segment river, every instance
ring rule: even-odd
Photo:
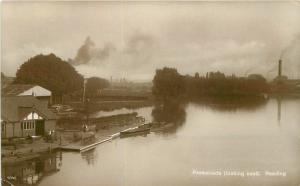
[[[213,105],[189,103],[185,106],[183,112],[174,112],[169,115],[181,121],[171,128],[164,131],[150,133],[146,136],[140,136],[118,139],[99,145],[93,150],[81,153],[69,152],[59,152],[42,160],[44,166],[38,173],[35,166],[33,173],[41,176],[36,178],[39,186],[50,186],[54,185],[71,186],[117,185],[124,186],[180,186],[184,185],[223,186],[243,185],[288,186],[300,186],[300,100],[281,100],[271,99],[265,103],[249,107],[211,104]],[[150,118],[152,107],[135,109],[140,115]],[[46,171],[45,166],[49,159],[55,164],[54,170]],[[32,183],[34,179],[23,174],[22,180],[28,183]],[[37,162],[28,162],[23,166],[18,166],[23,168]],[[21,168],[9,168],[15,171]]]

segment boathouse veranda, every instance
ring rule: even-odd
[[[47,103],[40,101],[33,96],[10,96],[6,97],[2,97],[1,108],[1,138],[25,137],[30,136],[43,136],[53,130],[55,130],[56,122],[57,118],[56,115],[49,110]]]

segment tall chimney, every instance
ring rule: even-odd
[[[282,61],[283,60],[279,59],[278,73],[278,76],[281,77],[282,75]]]

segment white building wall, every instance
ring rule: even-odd
[[[22,137],[22,133],[21,122],[17,122],[19,123],[15,123],[14,130],[14,137]]]
[[[3,137],[10,138],[8,137],[13,137],[13,124],[11,123],[6,123],[5,126],[5,132],[3,133],[5,133]]]

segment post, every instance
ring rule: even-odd
[[[89,118],[88,107],[89,102],[90,101],[86,100],[86,88],[87,78],[84,78],[83,93],[83,106],[86,113],[86,123],[87,121],[86,125],[88,122],[88,116]]]
[[[50,142],[49,149],[50,154],[52,151],[52,144]]]
[[[84,78],[83,91],[83,105],[85,103],[86,93],[86,86],[87,80],[88,79]]]
[[[279,62],[278,71],[278,76],[281,77],[282,73],[282,60],[280,58]]]

